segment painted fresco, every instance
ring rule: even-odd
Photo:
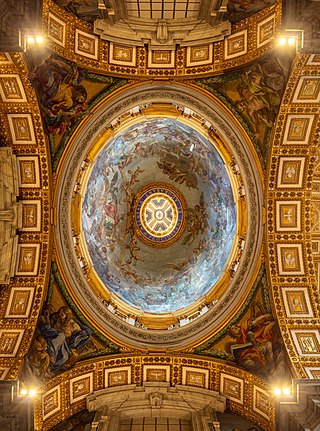
[[[94,267],[104,284],[127,303],[141,310],[153,313],[165,313],[188,306],[210,289],[219,278],[226,264],[233,243],[236,226],[236,209],[231,186],[223,161],[213,146],[196,131],[177,121],[166,119],[149,119],[129,128],[109,143],[102,151],[95,162],[88,184],[82,208],[82,225],[87,245]],[[185,232],[176,242],[162,249],[145,244],[136,237],[132,215],[135,195],[145,186],[154,183],[165,183],[178,189],[186,201],[187,209],[187,224]]]
[[[100,100],[119,86],[125,84],[125,80],[106,76],[91,74],[85,69],[77,66],[76,64],[63,59],[51,53],[40,65],[36,66],[30,74],[30,79],[37,93],[45,128],[49,138],[53,167],[55,171],[59,160],[69,138],[76,127],[81,121]]]
[[[226,18],[233,22],[235,22],[247,18],[253,14],[258,12],[264,8],[275,4],[277,0],[228,0],[227,5],[227,11]]]
[[[96,412],[89,412],[86,408],[59,423],[51,428],[50,431],[87,431],[90,424],[90,429],[95,416]]]
[[[247,18],[252,15],[267,7],[275,4],[277,0],[229,0],[227,3],[227,12],[225,18],[233,22],[235,22]],[[76,1],[66,0],[54,0],[58,5],[79,18],[91,22],[97,19],[104,18],[97,6],[97,0]]]
[[[255,285],[242,309],[222,331],[195,349],[196,353],[228,360],[233,362],[248,371],[257,374],[258,376],[268,380],[272,384],[277,384],[280,380],[283,384],[287,381],[290,382],[291,380],[285,347],[281,338],[277,322],[273,317],[269,300],[266,276],[263,271],[258,278]]]
[[[29,384],[33,383],[37,385],[47,381],[59,372],[65,371],[73,367],[80,360],[99,355],[118,352],[118,348],[108,340],[95,333],[92,327],[82,318],[77,317],[75,310],[72,310],[63,295],[67,296],[63,283],[55,263],[53,263],[49,291],[46,302],[39,317],[37,327],[28,353],[25,359],[22,373],[21,380]]]
[[[74,1],[70,0],[54,0],[56,4],[64,8],[68,12],[73,14],[79,18],[91,22],[97,19],[101,19],[102,17],[101,11],[98,8],[98,4],[97,0]]]
[[[225,411],[227,412],[221,413],[217,412],[217,417],[220,422],[221,430],[224,431],[258,431],[262,430],[252,422],[248,420],[248,419],[230,411]]]
[[[231,73],[209,78],[197,79],[197,84],[203,87],[217,96],[225,103],[242,123],[255,144],[260,156],[265,159],[267,152],[270,137],[279,109],[291,61],[289,57],[285,55],[286,56],[268,57],[253,64],[245,68]]]

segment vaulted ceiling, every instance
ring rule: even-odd
[[[24,33],[23,53],[19,53],[14,29],[9,30],[8,5],[3,7],[3,52],[0,56],[1,167],[0,224],[2,255],[0,259],[1,290],[0,367],[2,379],[21,379],[25,385],[38,384],[42,392],[35,405],[36,427],[44,431],[86,408],[87,395],[106,389],[118,391],[123,384],[146,388],[150,384],[182,385],[218,392],[233,412],[239,413],[266,431],[274,429],[275,406],[270,386],[296,378],[320,379],[319,287],[319,111],[320,91],[317,22],[310,12],[317,10],[316,2],[295,2],[294,9],[278,1],[237,2],[233,1],[105,1],[80,3],[44,0],[41,15],[46,47],[31,45],[27,38],[28,8],[21,22]],[[284,31],[282,23],[312,23],[304,38],[300,28]],[[288,44],[284,50],[276,42],[280,33]],[[305,9],[300,18],[297,14],[304,5]]]

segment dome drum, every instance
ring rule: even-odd
[[[60,196],[71,196],[57,202],[62,236],[58,235],[58,248],[68,263],[60,269],[71,285],[73,298],[83,312],[89,312],[96,324],[115,340],[129,346],[165,348],[177,348],[192,344],[195,339],[200,340],[217,330],[235,308],[234,296],[241,301],[250,287],[260,261],[261,233],[261,216],[258,203],[261,199],[260,169],[252,148],[248,151],[249,141],[239,125],[217,102],[184,86],[174,85],[169,88],[160,84],[139,86],[110,100],[93,114],[85,129],[78,131],[62,164],[59,184]],[[207,254],[206,244],[216,242],[216,251],[222,246],[227,248],[212,257]],[[221,181],[220,191],[208,189],[206,182],[216,187],[216,177]],[[147,152],[143,144],[148,135],[154,141]],[[208,165],[195,164],[194,159],[202,156]],[[193,278],[190,278],[187,264],[192,266]],[[141,282],[144,287],[142,293],[136,291]],[[102,182],[100,172],[108,172],[106,177]],[[118,249],[112,245],[116,235]],[[92,200],[96,197],[100,198],[99,205]],[[212,159],[219,160],[216,166],[212,165]],[[211,269],[219,266],[218,275]],[[59,238],[68,238],[63,245]],[[121,177],[122,187],[117,189]],[[220,234],[215,238],[215,228]],[[226,230],[222,233],[221,222]],[[101,266],[106,259],[107,267]],[[98,215],[92,216],[95,209]]]

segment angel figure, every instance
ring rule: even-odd
[[[188,209],[188,224],[187,228],[188,232],[182,243],[184,245],[191,244],[195,239],[197,235],[204,233],[208,226],[207,217],[207,212],[205,206],[204,198],[204,194],[202,191],[200,198],[200,202],[194,208]]]

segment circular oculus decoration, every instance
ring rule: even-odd
[[[136,196],[134,210],[135,226],[135,230],[140,239],[150,245],[158,247],[163,247],[168,245],[180,238],[184,231],[186,223],[186,206],[184,198],[177,189],[170,185],[162,183],[150,184],[143,188]]]

